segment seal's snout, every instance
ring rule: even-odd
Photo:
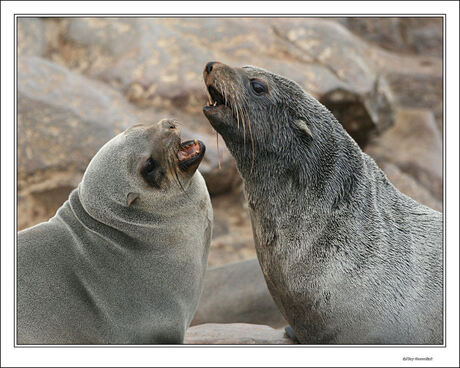
[[[233,93],[235,92],[235,88],[231,87],[233,83],[234,74],[231,67],[219,62],[208,62],[205,66],[203,72],[203,76],[206,88],[208,99],[203,107],[203,112],[213,126],[217,129],[216,126],[222,124],[232,126],[235,121],[235,116],[233,113],[236,108]]]
[[[204,70],[203,69],[203,74],[204,80],[207,86],[212,83],[211,79],[211,75],[213,71],[215,71],[218,66],[223,64],[213,61],[206,63]]]
[[[169,144],[178,145],[180,142],[180,137],[181,133],[178,124],[177,120],[173,119],[162,119],[162,120],[158,122],[158,125],[161,136],[165,137],[165,139],[168,139]]]
[[[174,130],[178,131],[178,124],[177,120],[171,119],[163,119],[158,122],[159,127],[160,126],[166,130],[170,130],[174,131]]]
[[[211,61],[206,64],[203,71],[203,78],[206,85],[208,87],[213,84],[215,79],[218,78],[218,73],[219,75],[221,71],[227,67],[226,65],[219,62],[213,61]]]
[[[208,62],[205,66],[203,73],[204,82],[207,88],[208,96],[208,102],[204,108],[205,112],[207,110],[225,105],[229,108],[229,103],[228,99],[224,98],[224,94],[220,91],[215,84],[216,80],[222,76],[222,70],[225,65],[219,62]]]
[[[195,139],[180,143],[180,132],[177,120],[173,119],[162,119],[158,124],[163,133],[172,138],[175,145],[176,143],[178,148],[176,154],[178,167],[181,171],[191,175],[193,174],[198,167],[204,155],[206,148],[203,142]]]

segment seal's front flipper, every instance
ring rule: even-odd
[[[286,326],[285,329],[285,333],[287,337],[291,339],[294,343],[299,344],[300,342],[295,335],[295,333],[291,326]]]

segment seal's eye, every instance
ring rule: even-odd
[[[261,95],[266,92],[266,88],[261,82],[254,80],[252,81],[251,82],[251,87],[254,92],[258,95]]]
[[[148,174],[153,172],[159,166],[157,162],[151,158],[149,158],[146,163],[143,170],[143,174]]]
[[[153,187],[160,188],[160,183],[165,174],[163,169],[158,162],[150,157],[145,163],[141,171],[141,175],[148,184]]]

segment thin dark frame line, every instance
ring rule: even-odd
[[[446,144],[445,140],[447,127],[446,126],[446,80],[445,76],[446,68],[446,37],[447,13],[431,14],[405,13],[401,14],[395,13],[382,14],[371,16],[362,16],[362,18],[410,17],[427,18],[443,18],[442,83],[443,87],[442,100],[443,104],[442,127],[443,125],[442,160],[443,173],[442,177],[443,187],[443,260],[443,319],[444,323],[443,338],[443,345],[332,345],[294,345],[280,345],[276,344],[258,345],[220,345],[216,344],[160,345],[62,345],[17,345],[17,339],[17,231],[18,215],[17,208],[18,204],[17,193],[17,152],[18,144],[17,121],[17,103],[18,57],[17,36],[18,18],[36,17],[65,18],[82,18],[87,16],[94,17],[109,18],[113,15],[122,18],[212,18],[216,16],[223,19],[228,18],[241,18],[245,16],[257,18],[280,18],[284,17],[295,18],[344,18],[361,17],[359,13],[342,15],[336,14],[254,14],[250,13],[242,14],[219,14],[200,15],[190,14],[158,14],[130,15],[126,16],[122,14],[88,14],[82,13],[74,15],[63,16],[59,14],[49,15],[50,14],[14,13],[14,60],[15,70],[14,91],[15,95],[14,102],[14,150],[14,192],[15,196],[14,221],[14,306],[14,348],[101,348],[158,348],[168,347],[175,348],[179,347],[192,348],[224,347],[233,348],[252,348],[256,347],[263,348],[389,348],[446,348],[446,329],[447,325],[446,300],[447,281],[446,274],[446,216],[445,212],[446,194]]]

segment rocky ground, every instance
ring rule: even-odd
[[[218,156],[215,133],[200,111],[207,98],[201,74],[206,61],[216,60],[235,66],[252,64],[286,76],[296,81],[331,110],[363,149],[376,160],[394,185],[407,195],[437,210],[442,210],[442,21],[438,18],[294,18],[226,19],[60,18],[19,18],[18,27],[18,228],[23,229],[48,219],[65,200],[72,189],[78,184],[91,157],[108,139],[137,122],[153,122],[165,117],[174,117],[182,123],[182,136],[202,139],[207,145],[206,157],[200,167],[211,193],[215,216],[214,233],[209,260],[210,267],[256,256],[241,183],[233,160],[220,138]]]
[[[191,327],[187,330],[184,341],[185,344],[200,344],[204,345],[213,344],[222,345],[245,344],[271,345],[290,344],[294,342],[288,338],[284,332],[284,328],[278,329],[274,329],[268,326],[253,324],[236,323],[228,324],[215,324],[209,323]]]

